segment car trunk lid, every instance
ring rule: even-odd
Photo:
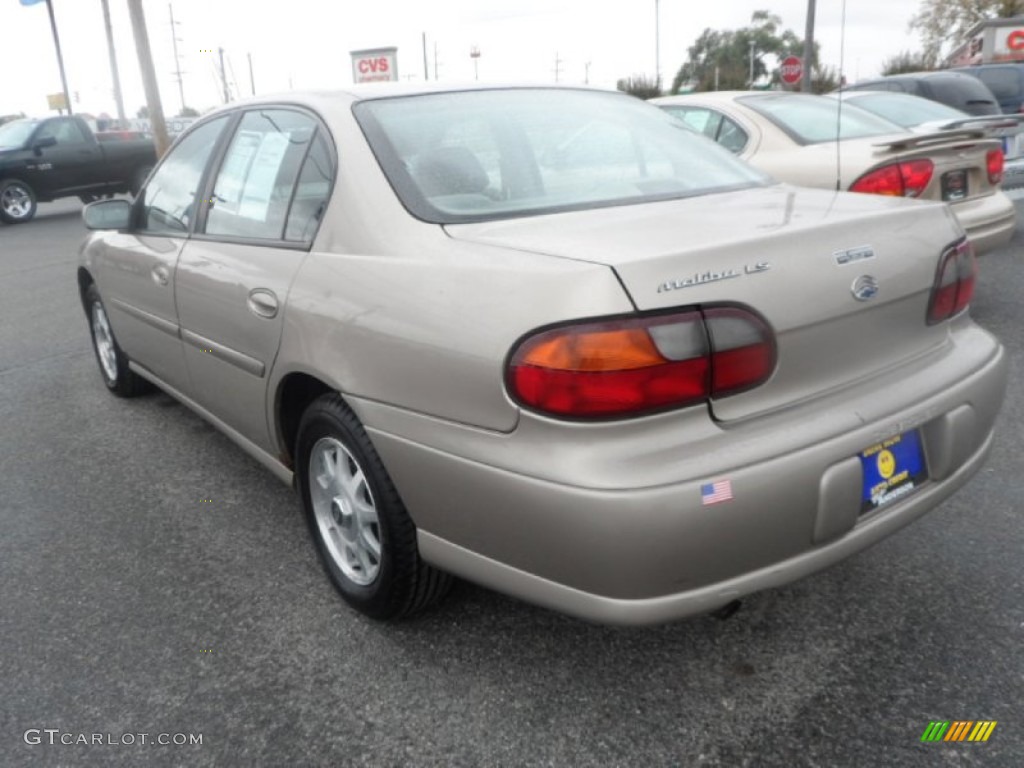
[[[925,315],[940,253],[959,236],[959,230],[947,207],[869,195],[840,194],[776,185],[764,188],[679,200],[445,227],[454,238],[604,264],[614,269],[638,311],[652,311],[735,303],[753,309],[765,319],[774,332],[779,362],[770,381],[752,390],[712,402],[713,416],[726,422],[782,408],[793,402],[821,395],[890,369],[941,345],[946,336],[942,326],[926,326]]]

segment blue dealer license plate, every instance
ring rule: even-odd
[[[863,477],[861,513],[884,506],[910,494],[928,478],[919,433],[915,430],[891,437],[861,452],[860,457]]]

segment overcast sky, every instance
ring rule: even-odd
[[[426,32],[429,76],[434,77],[435,48],[440,80],[472,80],[475,74],[469,49],[479,47],[479,80],[554,81],[557,57],[561,81],[613,86],[618,78],[655,72],[655,0],[261,0],[173,0],[186,103],[201,110],[220,104],[221,90],[216,77],[216,48],[224,47],[236,94],[249,95],[248,53],[252,56],[257,93],[342,86],[352,83],[349,50],[397,46],[400,77],[421,80],[424,76],[422,34]],[[0,0],[0,48],[5,64],[0,96],[0,113],[46,114],[46,94],[62,90],[45,2],[24,8],[17,0]],[[767,8],[803,37],[807,0],[660,0],[661,72],[667,85],[686,58],[686,50],[705,28],[732,29],[747,25],[754,10]],[[52,0],[76,112],[115,112],[100,0]],[[895,53],[920,47],[906,27],[920,0],[847,0],[844,71],[851,82],[877,74],[883,61]],[[147,23],[166,114],[175,115],[180,108],[167,0],[144,0]],[[109,0],[127,112],[132,117],[144,100],[125,0]],[[817,0],[816,32],[825,64],[840,67],[842,0]]]

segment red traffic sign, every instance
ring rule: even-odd
[[[790,55],[786,57],[781,64],[781,78],[784,83],[792,85],[800,82],[803,74],[803,66],[800,57]]]

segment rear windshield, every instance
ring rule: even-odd
[[[844,140],[905,132],[902,127],[874,114],[851,104],[844,103],[840,112],[840,104],[837,100],[821,96],[794,94],[758,94],[740,97],[737,101],[761,114],[788,134],[800,144],[810,144],[834,141],[839,138]]]
[[[966,113],[940,103],[911,95],[886,92],[865,92],[861,95],[846,99],[847,104],[854,104],[901,126],[909,127],[936,120],[953,120],[967,117]]]
[[[967,108],[990,107],[993,113],[999,113],[999,109],[997,103],[988,88],[981,82],[973,78],[961,77],[935,77],[928,80],[928,85],[933,92],[935,98],[945,103]]]
[[[596,91],[536,88],[464,91],[369,100],[356,104],[353,111],[393,188],[412,215],[436,223],[456,223],[679,198],[766,184],[768,179],[704,137],[697,135],[660,110],[626,95]]]

